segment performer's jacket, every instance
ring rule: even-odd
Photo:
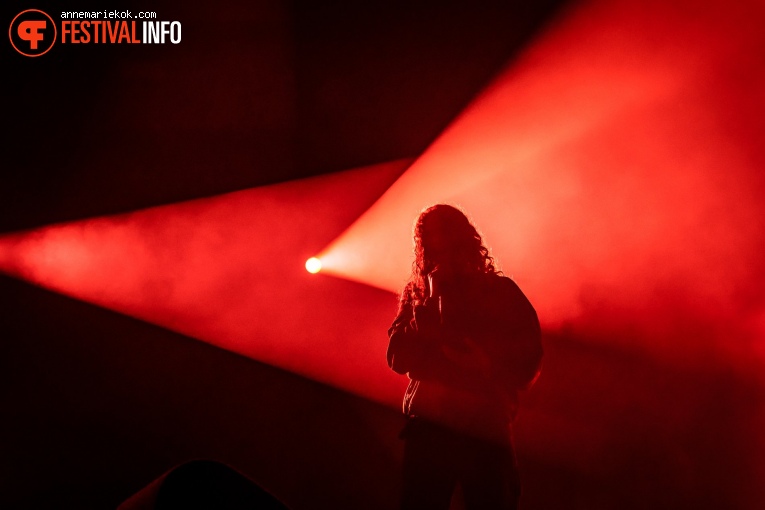
[[[540,327],[536,312],[514,281],[504,276],[477,273],[463,276],[445,285],[439,297],[415,301],[402,300],[399,312],[389,331],[388,364],[395,372],[408,375],[410,382],[405,394],[403,406],[405,415],[434,421],[461,431],[499,441],[509,441],[509,426],[518,409],[518,391],[531,385],[540,372],[542,353]]]

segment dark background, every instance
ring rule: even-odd
[[[22,59],[9,44],[3,45],[2,58],[6,88],[4,113],[10,133],[3,142],[3,183],[0,200],[0,231],[10,231],[58,221],[124,211],[418,155],[556,11],[561,2],[475,2],[469,6],[461,2],[341,2],[229,1],[203,8],[166,0],[144,5],[134,0],[113,8],[157,11],[159,21],[182,21],[183,39],[180,45],[56,45],[46,56]],[[27,5],[13,2],[2,7],[8,22]],[[76,6],[53,4],[46,10],[58,21],[62,9],[76,10]]]
[[[7,44],[0,44],[5,127],[0,160],[0,234],[61,222],[128,211],[419,155],[504,65],[570,5],[559,0],[535,2],[394,2],[222,1],[203,8],[175,0],[140,3],[133,0],[96,8],[156,11],[160,21],[182,21],[183,39],[180,45],[58,45],[36,60],[20,56]],[[403,420],[397,411],[117,313],[78,301],[2,276],[0,280],[0,508],[112,508],[174,466],[192,459],[214,459],[233,465],[294,508],[394,508],[398,497],[401,445],[396,436]],[[563,332],[545,335],[544,376],[524,398],[517,436],[527,509],[758,508],[763,499],[757,452],[763,405],[761,387],[723,363],[695,366],[665,362]],[[58,19],[60,11],[88,8],[82,4],[7,2],[0,7],[5,27],[20,10],[39,7]],[[546,438],[554,444],[575,443],[564,452],[545,447]]]
[[[160,21],[182,21],[183,39],[180,45],[57,45],[41,58],[22,58],[7,44],[2,45],[4,138],[1,147],[0,232],[5,233],[58,222],[127,211],[418,155],[468,102],[563,7],[560,0],[537,2],[347,2],[223,1],[201,8],[182,1],[143,2],[130,1],[98,8],[156,11]],[[396,434],[402,420],[397,412],[148,324],[4,277],[0,279],[1,409],[0,506],[4,508],[112,508],[174,465],[200,457],[231,463],[295,508],[389,508],[395,506],[401,450]],[[537,493],[536,506],[559,501],[541,486],[574,487],[569,471],[529,459],[529,491]],[[59,21],[60,11],[90,7],[82,4],[3,2],[2,11],[6,26],[21,9],[39,8]]]

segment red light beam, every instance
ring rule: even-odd
[[[398,407],[401,383],[384,363],[387,327],[396,302],[390,293],[332,278],[310,275],[303,269],[305,260],[342,231],[372,203],[408,165],[410,161],[396,161],[367,168],[148,209],[131,213],[49,226],[0,238],[0,269],[5,273],[61,293],[150,322],[336,387]]]
[[[761,262],[765,213],[761,198],[764,187],[765,150],[761,141],[765,103],[765,63],[760,57],[765,46],[765,4],[751,0],[744,3],[616,0],[584,3],[554,26],[517,61],[507,68],[453,123],[371,209],[320,254],[326,272],[394,291],[401,289],[411,266],[411,224],[421,209],[435,202],[458,203],[475,219],[506,273],[514,276],[531,297],[546,328],[572,327],[589,335],[668,355],[678,360],[740,350],[761,352],[764,270]]]

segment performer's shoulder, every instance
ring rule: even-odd
[[[505,275],[501,274],[487,274],[487,279],[491,284],[500,288],[520,291],[520,288],[515,281],[511,278]]]
[[[487,276],[494,291],[514,300],[528,301],[528,299],[515,280],[507,276],[499,274],[487,275]]]

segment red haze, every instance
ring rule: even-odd
[[[412,220],[424,206],[443,201],[462,205],[481,229],[505,272],[515,278],[531,297],[547,330],[564,328],[686,362],[689,358],[714,358],[722,352],[748,362],[751,353],[761,357],[764,271],[761,263],[765,210],[761,198],[764,189],[765,65],[761,57],[765,43],[765,7],[761,2],[621,1],[588,2],[571,11],[494,80],[368,212],[322,252],[324,271],[393,291],[399,289],[410,269]]]
[[[0,238],[0,268],[7,273],[46,288],[159,325],[190,336],[354,393],[398,406],[402,382],[384,364],[387,328],[397,305],[392,294],[342,280],[306,273],[304,262],[364,211],[404,169],[409,161],[397,161],[357,170],[238,192],[120,215],[55,225]]]

